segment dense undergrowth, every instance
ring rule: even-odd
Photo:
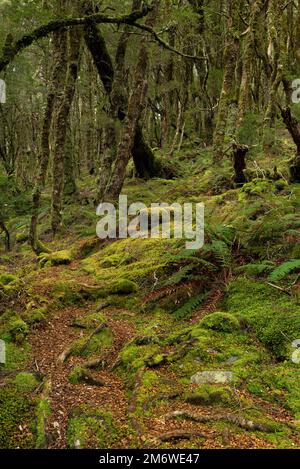
[[[72,344],[69,356],[96,361],[107,355],[114,342],[114,333],[108,320],[126,320],[135,330],[133,338],[121,346],[112,373],[123,381],[128,397],[132,396],[137,374],[143,372],[135,397],[135,405],[128,415],[142,419],[144,427],[156,413],[166,412],[173,392],[172,405],[191,405],[198,409],[216,409],[220,412],[240,412],[243,417],[273,426],[273,432],[258,432],[258,446],[293,447],[299,443],[300,399],[300,365],[293,362],[293,341],[300,338],[300,185],[288,185],[286,162],[276,163],[281,179],[274,181],[267,171],[274,162],[254,154],[262,171],[241,188],[234,187],[229,161],[217,174],[211,167],[210,153],[184,148],[177,158],[180,177],[173,180],[154,179],[146,182],[128,178],[124,191],[131,201],[140,201],[149,205],[153,202],[204,202],[206,209],[206,231],[204,248],[187,252],[183,241],[152,239],[147,240],[129,239],[102,243],[94,236],[96,221],[93,205],[86,200],[93,197],[93,190],[88,195],[82,190],[90,185],[89,176],[80,181],[82,192],[77,201],[68,200],[65,209],[63,235],[53,241],[50,236],[48,215],[50,198],[46,191],[40,221],[40,238],[48,250],[37,259],[27,245],[27,235],[30,212],[26,195],[22,196],[11,186],[11,202],[7,209],[8,224],[12,234],[13,250],[9,253],[1,252],[0,275],[0,338],[6,341],[8,362],[1,369],[0,447],[40,447],[46,444],[45,420],[51,413],[51,406],[43,392],[48,377],[36,372],[33,368],[30,332],[42,330],[57,312],[66,308],[83,308],[84,312],[71,326],[84,332]],[[81,447],[113,447],[121,439],[137,433],[130,425],[118,422],[111,408],[93,408],[75,403],[67,425],[67,445],[73,448],[79,440]],[[231,372],[229,382],[213,383],[191,383],[191,376],[207,371]],[[89,376],[80,366],[70,371],[70,382],[75,386]],[[275,419],[271,411],[275,407],[285,413],[286,419]],[[230,423],[229,427],[243,439],[243,430]],[[221,433],[224,422],[209,423]],[[131,436],[131,446],[141,445],[136,436]],[[98,334],[92,334],[99,323],[105,325]],[[186,160],[191,170],[185,173]],[[113,365],[103,360],[102,367]],[[185,444],[197,445],[197,439]],[[144,443],[150,445],[147,434]]]

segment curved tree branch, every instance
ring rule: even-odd
[[[92,24],[114,24],[119,25],[123,24],[136,25],[136,21],[146,16],[151,11],[151,7],[146,7],[141,10],[132,12],[131,14],[127,15],[113,17],[104,15],[101,13],[97,13],[90,15],[77,18],[63,18],[51,21],[47,24],[41,26],[32,31],[30,34],[23,35],[20,39],[13,43],[7,44],[4,46],[0,60],[0,72],[3,71],[22,50],[31,45],[38,40],[46,37],[51,33],[60,29],[68,27]]]
[[[164,41],[154,29],[147,25],[143,25],[136,22],[138,20],[146,16],[152,9],[151,7],[145,7],[141,10],[135,11],[128,15],[118,16],[115,17],[103,15],[102,13],[97,13],[90,15],[77,18],[63,18],[51,21],[47,24],[39,27],[32,31],[30,34],[26,34],[16,41],[5,45],[2,51],[2,57],[0,57],[0,73],[4,70],[22,50],[28,47],[38,40],[46,37],[51,33],[63,28],[85,25],[106,24],[117,24],[115,25],[127,24],[147,32],[164,48],[184,58],[195,60],[208,60],[204,57],[201,57],[185,54],[179,51]]]

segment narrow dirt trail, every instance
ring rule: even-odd
[[[81,337],[83,332],[71,326],[72,321],[87,314],[87,308],[70,307],[53,313],[46,326],[35,330],[30,335],[30,342],[33,352],[34,367],[51,383],[49,398],[51,406],[51,415],[47,422],[46,433],[50,438],[48,448],[67,448],[66,432],[69,417],[73,409],[83,404],[99,408],[113,408],[114,418],[121,422],[126,420],[127,405],[124,382],[109,371],[93,371],[93,376],[104,381],[105,385],[101,387],[91,386],[84,384],[70,384],[69,375],[73,367],[83,362],[84,358],[72,357],[63,364],[58,361],[59,355],[77,339]],[[107,322],[113,333],[113,346],[102,355],[108,363],[114,363],[122,346],[134,336],[134,328],[126,321],[111,320],[108,318]],[[125,442],[120,441],[120,447],[124,447]]]

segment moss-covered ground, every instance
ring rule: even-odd
[[[215,175],[211,167],[211,152],[185,149],[177,156],[182,175],[176,179],[141,181],[129,178],[123,191],[131,202],[144,202],[147,206],[154,202],[204,202],[206,209],[205,245],[202,249],[188,252],[182,240],[154,239],[128,239],[99,242],[95,236],[96,218],[93,205],[70,204],[65,208],[63,237],[50,239],[47,213],[51,194],[44,195],[39,237],[47,248],[37,259],[28,246],[26,235],[29,219],[29,212],[10,222],[15,238],[13,252],[1,253],[0,274],[0,338],[6,343],[6,365],[0,365],[0,447],[5,448],[107,448],[133,447],[192,448],[300,448],[300,366],[295,341],[300,338],[300,186],[287,184],[287,164],[283,160],[277,168],[283,179],[275,180],[268,173],[270,161],[256,154],[252,156],[262,168],[265,179],[256,174],[244,187],[233,187],[229,162]],[[170,431],[191,429],[205,435],[165,442],[160,441],[160,435]],[[209,372],[227,372],[228,382],[195,381],[194,374],[203,378]],[[208,418],[197,423],[186,418],[171,418],[170,414],[180,411]],[[256,428],[238,423],[242,420],[256,423]],[[184,156],[191,170],[184,172]],[[80,184],[87,186],[86,178]]]

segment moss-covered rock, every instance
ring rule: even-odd
[[[201,322],[201,327],[214,330],[220,332],[226,332],[230,333],[240,329],[240,324],[237,318],[231,314],[220,312],[216,312],[205,316]]]
[[[131,294],[137,291],[138,289],[138,285],[134,282],[130,280],[126,279],[120,279],[111,286],[109,293],[113,294],[122,295],[126,295]]]
[[[234,397],[233,392],[230,387],[226,387],[211,385],[204,385],[196,389],[192,394],[188,393],[185,398],[186,402],[198,406],[203,406],[220,405],[231,406],[237,403]]]

